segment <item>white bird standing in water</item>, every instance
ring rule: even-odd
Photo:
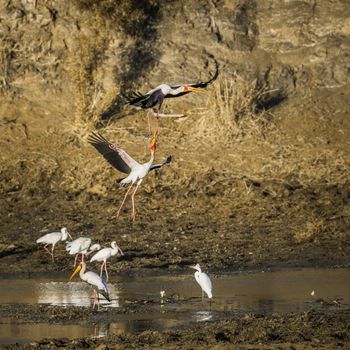
[[[69,236],[72,240],[72,238],[68,231],[66,227],[64,227],[58,232],[54,232],[46,234],[38,239],[37,238],[36,243],[40,243],[45,244],[44,249],[50,254],[52,258],[52,262],[54,262],[54,249],[56,244],[60,241],[65,241],[68,237]],[[49,246],[51,243],[52,247],[51,251],[47,248],[48,244]]]
[[[99,298],[98,294],[100,294],[104,296],[110,303],[112,301],[111,300],[109,296],[107,286],[105,282],[102,277],[95,273],[90,271],[85,272],[86,268],[86,264],[85,262],[81,262],[70,277],[69,281],[71,281],[78,272],[79,272],[80,278],[84,281],[92,285],[93,289],[93,299],[94,297],[93,310],[95,306],[97,303],[97,308],[99,311]]]
[[[210,300],[212,297],[212,283],[209,277],[206,273],[202,272],[201,268],[199,264],[194,265],[196,266],[192,266],[190,267],[196,270],[197,270],[194,274],[194,276],[197,282],[200,286],[202,290],[202,298],[204,292],[205,292]]]
[[[90,262],[96,261],[101,262],[102,262],[101,267],[100,274],[101,278],[103,273],[103,268],[105,269],[106,277],[106,281],[108,282],[107,261],[107,259],[117,254],[118,250],[123,257],[125,255],[124,254],[120,247],[117,245],[116,241],[112,241],[114,242],[111,242],[111,248],[104,248],[102,249],[93,256],[90,260]]]
[[[79,255],[80,253],[81,255],[82,261],[84,261],[84,256],[88,255],[102,248],[101,247],[98,243],[91,245],[92,241],[91,238],[87,237],[80,237],[70,242],[66,242],[66,251],[71,255],[75,255],[74,268],[76,265],[77,259]]]

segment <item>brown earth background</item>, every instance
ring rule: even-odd
[[[74,237],[87,234],[103,244],[115,239],[133,258],[113,268],[153,267],[178,268],[197,261],[213,269],[290,265],[348,265],[349,249],[349,132],[350,6],[348,1],[111,1],[3,1],[0,10],[1,21],[0,108],[1,271],[14,262],[17,271],[53,269],[34,245],[42,230],[54,230],[66,225]],[[184,118],[162,118],[156,159],[160,161],[171,154],[174,160],[170,166],[148,176],[137,195],[137,222],[132,224],[129,200],[118,223],[113,217],[124,193],[115,182],[121,176],[85,141],[90,132],[96,130],[126,150],[137,160],[146,161],[149,155],[146,115],[122,104],[117,93],[133,89],[145,92],[161,83],[194,82],[207,79],[215,70],[214,58],[220,63],[220,77],[204,94],[193,94],[166,102],[164,113],[185,114]],[[106,119],[104,112],[112,109],[116,112]]]

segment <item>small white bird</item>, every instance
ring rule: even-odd
[[[205,292],[210,300],[212,297],[212,283],[209,277],[206,273],[202,272],[201,268],[199,264],[194,265],[196,266],[192,266],[190,267],[196,270],[197,270],[194,274],[194,276],[197,282],[200,286],[202,290],[202,298],[204,292]]]
[[[104,248],[102,249],[93,256],[90,260],[90,262],[96,261],[100,262],[102,261],[100,273],[100,276],[102,276],[103,270],[104,267],[106,274],[106,281],[108,282],[107,261],[108,258],[117,254],[118,250],[123,257],[125,255],[124,254],[120,247],[117,245],[116,241],[112,241],[111,244],[111,248]]]
[[[97,250],[101,249],[101,246],[98,244],[91,245],[92,241],[91,238],[85,237],[80,237],[72,241],[66,243],[66,251],[71,255],[75,255],[74,268],[76,265],[77,259],[79,255],[80,253],[81,255],[82,261],[84,261],[84,255],[88,255]]]
[[[109,163],[118,170],[128,175],[124,178],[118,181],[122,187],[129,185],[121,204],[116,213],[116,218],[118,218],[127,197],[132,187],[136,184],[134,190],[131,195],[132,205],[132,215],[133,221],[135,221],[136,215],[134,198],[138,189],[146,175],[151,171],[162,167],[167,164],[171,163],[172,157],[170,156],[160,164],[153,164],[156,145],[157,133],[155,132],[150,145],[151,156],[150,161],[142,164],[133,159],[126,151],[111,143],[98,133],[92,133],[88,139],[88,142],[94,146],[98,152],[100,152]]]
[[[72,238],[68,231],[66,227],[63,227],[60,232],[55,232],[49,233],[43,236],[36,240],[36,243],[40,243],[45,244],[44,249],[50,254],[52,258],[52,262],[54,262],[54,249],[56,244],[60,241],[65,241],[68,237],[69,236],[72,240]],[[51,243],[52,247],[51,251],[47,248],[48,244],[49,246]]]
[[[89,271],[85,272],[86,268],[86,264],[85,262],[81,262],[70,277],[69,281],[71,281],[78,272],[80,272],[79,274],[81,279],[86,282],[93,286],[93,299],[94,297],[93,310],[95,306],[97,303],[97,308],[99,311],[99,298],[98,294],[100,294],[104,296],[110,303],[112,301],[111,300],[109,296],[107,286],[103,278],[101,277],[97,274],[93,272]]]

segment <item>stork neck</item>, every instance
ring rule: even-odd
[[[170,89],[169,94],[172,95],[176,95],[182,93],[180,92],[184,92],[184,90],[183,86],[181,86],[176,89]]]
[[[153,163],[154,159],[154,152],[155,151],[151,150],[151,155],[149,163],[151,165]]]
[[[79,273],[80,278],[83,280],[84,280],[85,274],[86,266],[87,265],[83,264],[81,269]]]

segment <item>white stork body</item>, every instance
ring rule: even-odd
[[[59,232],[54,232],[46,234],[35,241],[38,243],[44,244],[44,249],[50,254],[52,258],[52,262],[54,262],[54,249],[56,244],[60,241],[65,241],[68,237],[68,236],[72,238],[67,229],[67,228],[63,227]],[[51,252],[47,247],[48,245],[52,245],[52,247]]]
[[[151,157],[149,162],[142,164],[139,163],[130,156],[127,152],[113,144],[108,142],[104,137],[96,133],[93,133],[88,140],[104,157],[110,164],[118,170],[128,175],[128,176],[119,181],[122,186],[130,184],[128,189],[119,208],[116,213],[116,217],[118,218],[121,210],[130,191],[133,185],[136,184],[135,188],[131,196],[132,202],[132,217],[134,221],[136,216],[135,207],[135,202],[134,198],[137,190],[144,178],[150,171],[161,167],[173,161],[170,155],[163,163],[157,164],[152,164],[154,160],[154,154],[156,147],[156,133],[155,133],[150,146],[151,153]]]
[[[127,177],[120,181],[120,184],[124,185],[129,184],[133,184],[138,183],[138,185],[142,183],[143,178],[147,175],[150,170],[151,164],[152,166],[153,159],[150,159],[152,160],[146,163],[142,164],[137,163],[133,166],[130,173]]]
[[[200,286],[202,290],[202,295],[203,297],[203,292],[205,292],[210,300],[212,297],[212,283],[209,277],[206,273],[202,272],[201,268],[199,264],[198,264],[191,268],[193,268],[197,270],[194,275],[195,278],[197,282]]]
[[[107,286],[105,282],[102,277],[95,273],[90,271],[85,272],[86,268],[86,266],[85,262],[81,262],[71,276],[69,282],[79,271],[79,275],[81,279],[91,285],[92,285],[94,291],[93,298],[94,296],[94,300],[93,309],[97,303],[98,310],[99,308],[99,301],[98,294],[102,294],[110,303],[111,300],[109,296]]]
[[[118,250],[122,256],[124,255],[123,251],[121,249],[114,240],[112,243],[111,241],[111,248],[104,248],[102,249],[93,256],[90,260],[90,262],[97,261],[102,263],[101,265],[100,276],[102,276],[103,271],[103,267],[105,269],[107,282],[108,282],[107,261],[109,258],[117,254]]]
[[[84,256],[89,254],[102,248],[100,246],[99,244],[95,244],[91,246],[92,241],[91,238],[87,237],[80,237],[71,242],[67,242],[66,247],[66,251],[68,251],[70,255],[75,255],[75,258],[74,267],[76,266],[76,262],[79,255],[80,253],[83,261],[84,261]]]

